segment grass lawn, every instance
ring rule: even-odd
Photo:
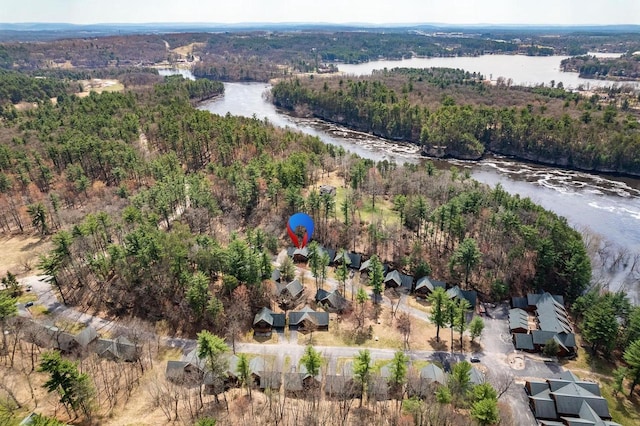
[[[391,320],[390,309],[386,307],[380,307],[381,311],[378,322],[368,317],[364,329],[370,329],[370,333],[362,333],[356,334],[354,331],[355,323],[348,319],[341,321],[330,321],[329,332],[315,332],[311,334],[298,333],[298,343],[304,345],[311,344],[321,346],[353,346],[367,348],[403,349],[403,337],[397,328],[397,320]],[[409,341],[409,347],[413,350],[435,350],[431,342],[435,337],[435,327],[430,323],[412,317],[411,322],[411,331]],[[441,344],[447,344],[445,337],[441,331]]]

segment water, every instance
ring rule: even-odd
[[[505,158],[489,158],[478,162],[456,161],[440,162],[440,167],[454,166],[470,170],[474,179],[492,186],[500,183],[508,192],[531,198],[535,202],[567,219],[570,224],[580,230],[589,229],[611,242],[611,254],[626,252],[628,261],[635,255],[640,255],[640,179],[622,178],[552,168],[524,163]],[[266,118],[275,125],[294,129],[319,137],[325,142],[340,146],[365,158],[415,163],[424,161],[416,145],[393,142],[317,120],[293,118],[277,110],[263,95],[271,88],[267,83],[225,83],[225,96],[203,103],[199,108],[221,115],[228,113],[251,117]],[[530,74],[532,69],[538,70],[559,62],[558,56],[553,61],[548,57],[521,57],[493,55],[479,58],[439,58],[437,65],[464,68],[471,61],[478,59],[485,61],[498,58],[496,69],[502,69],[507,58],[516,58],[514,64],[523,59],[532,60],[530,67],[503,69],[514,81],[521,82],[534,76]],[[628,268],[611,271],[606,268],[596,268],[604,283],[614,290],[625,289],[634,303],[640,304],[640,283]],[[374,63],[351,66],[363,71],[378,64],[390,63],[397,67],[399,61],[379,61]],[[570,79],[560,80],[548,71],[540,73],[545,80],[549,78],[564,82]],[[160,70],[165,75],[173,71]],[[434,61],[432,58],[418,61]]]
[[[564,72],[560,70],[560,62],[569,56],[557,56],[535,57],[520,55],[485,55],[476,57],[417,58],[407,59],[399,61],[382,60],[359,64],[339,64],[338,69],[346,74],[359,76],[371,74],[373,70],[390,69],[398,67],[417,68],[442,67],[463,69],[470,72],[479,72],[486,78],[494,82],[500,77],[511,78],[514,85],[534,86],[543,83],[548,86],[553,79],[556,84],[561,81],[566,89],[577,89],[581,87],[587,90],[594,87],[608,87],[614,85],[630,85],[636,88],[640,87],[637,82],[617,82],[579,78],[578,73]],[[619,57],[620,54],[589,53],[601,57]]]

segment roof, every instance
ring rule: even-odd
[[[536,309],[540,330],[570,333],[573,331],[564,305],[549,293],[544,293],[539,296],[536,305]]]
[[[304,286],[296,279],[286,284],[281,283],[277,285],[277,290],[278,294],[282,294],[285,290],[294,298],[298,297],[304,290]]]
[[[280,282],[281,278],[281,273],[279,269],[273,269],[271,276],[271,280],[276,282]]]
[[[528,302],[527,297],[512,297],[511,304],[512,308],[516,308],[525,309],[528,307]]]
[[[261,375],[262,375],[265,370],[265,362],[264,358],[260,357],[253,357],[249,362],[249,368],[252,374]]]
[[[552,331],[534,330],[531,332],[534,345],[545,345],[550,340],[555,340],[558,345],[562,348],[569,352],[575,349],[576,345],[575,339],[575,335],[572,333],[557,333]]]
[[[341,250],[342,251],[337,251],[333,260],[334,263],[341,263],[345,260],[350,265],[351,259],[348,252]]]
[[[477,385],[483,383],[484,381],[484,376],[482,372],[476,368],[472,367],[469,373],[470,377],[470,382]]]
[[[285,314],[281,313],[279,314],[275,313],[268,308],[264,306],[255,316],[253,322],[254,326],[261,321],[263,321],[270,326],[274,328],[284,328],[286,319]]]
[[[515,348],[519,350],[534,350],[535,348],[533,342],[532,335],[523,333],[514,333],[515,343]]]
[[[357,386],[354,381],[353,377],[346,375],[327,375],[325,378],[325,382],[324,389],[325,393],[329,395],[344,396],[357,396]]]
[[[424,288],[429,290],[429,292],[433,292],[438,287],[445,289],[447,284],[444,282],[435,280],[426,276],[419,279],[416,284],[415,290],[417,291]]]
[[[548,379],[544,382],[535,381],[527,382],[527,388],[531,390],[530,399],[533,403],[535,418],[541,418],[559,420],[559,415],[566,425],[588,425],[611,426],[616,424],[607,420],[611,418],[606,399],[601,396],[599,387],[597,383],[581,381],[577,376],[569,371],[564,371],[558,379]],[[542,422],[542,424],[556,424],[551,422]]]
[[[349,266],[350,268],[359,269],[361,265],[362,257],[362,255],[353,252],[349,252],[348,255],[350,259],[351,262]]]
[[[139,355],[137,346],[129,341],[126,337],[120,336],[114,340],[108,339],[98,339],[95,351],[99,356],[111,356],[117,359],[127,361],[134,361],[138,359]]]
[[[262,389],[279,389],[281,385],[282,381],[282,376],[280,372],[270,371],[268,372],[263,372],[260,376],[260,382],[259,387]]]
[[[564,305],[564,300],[563,296],[559,295],[551,295],[547,292],[543,292],[545,293],[541,293],[533,294],[531,293],[527,295],[527,303],[529,306],[533,306],[537,305],[538,302],[541,297],[546,294],[550,296],[555,300],[562,305]]]
[[[428,379],[428,380],[442,384],[446,384],[446,377],[444,371],[439,367],[434,364],[430,364],[420,370],[420,377],[423,379]]]
[[[509,311],[509,329],[512,330],[521,329],[528,330],[529,316],[527,312],[523,310],[518,308],[514,308]]]
[[[340,292],[336,290],[329,292],[323,289],[319,289],[316,294],[315,298],[317,302],[324,303],[328,305],[332,308],[338,310],[342,310],[347,306],[348,302],[340,293]]]
[[[454,298],[461,299],[463,298],[467,300],[471,306],[472,310],[476,306],[477,298],[477,292],[472,290],[469,291],[461,290],[459,286],[456,285],[448,290],[446,292],[449,298],[452,299]]]
[[[314,311],[306,305],[304,308],[299,311],[291,311],[289,314],[289,324],[294,326],[298,325],[305,320],[309,320],[319,327],[323,327],[328,326],[329,322],[329,314],[326,312],[318,312]]]
[[[97,338],[97,332],[95,328],[88,326],[75,336],[75,340],[81,347],[85,348],[93,341]]]
[[[413,284],[413,276],[401,273],[400,272],[401,286],[404,288],[410,291],[412,290]]]
[[[393,271],[387,273],[384,279],[384,283],[387,287],[388,286],[398,287],[402,285],[402,280],[400,274],[397,270],[393,270]]]
[[[305,257],[303,258],[308,258],[309,254],[309,251],[307,247],[305,246],[306,247],[299,248],[295,248],[295,249],[292,254],[293,257],[298,256]]]

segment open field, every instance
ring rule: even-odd
[[[32,268],[36,267],[39,255],[45,253],[49,250],[50,244],[48,240],[44,240],[38,236],[24,235],[10,237],[0,237],[0,278],[9,271],[17,275],[27,272]]]

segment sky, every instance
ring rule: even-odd
[[[319,1],[291,0],[0,0],[0,23],[40,22],[86,24],[105,23],[156,23],[160,22],[239,23],[259,22],[354,23],[412,23],[578,25],[640,24],[640,0],[323,0]]]

